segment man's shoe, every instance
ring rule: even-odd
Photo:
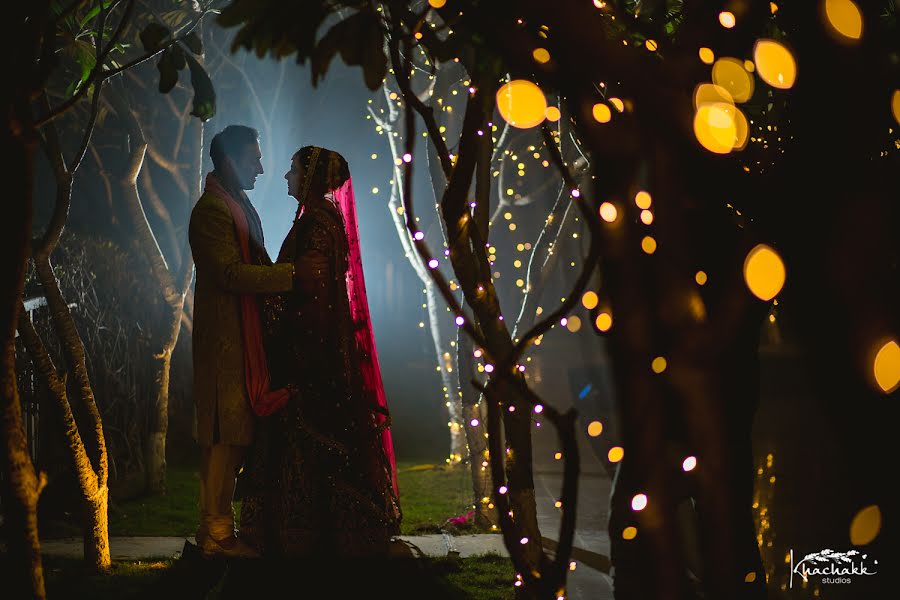
[[[237,536],[229,536],[223,539],[217,539],[208,534],[203,536],[203,540],[197,540],[204,557],[208,558],[217,556],[231,558],[257,558],[261,556],[258,551],[247,544]]]

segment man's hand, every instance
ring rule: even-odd
[[[302,284],[308,284],[314,281],[323,279],[327,274],[329,263],[328,259],[324,254],[317,252],[309,252],[295,259],[294,266],[294,274],[295,282],[299,282]]]

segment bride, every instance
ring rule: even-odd
[[[388,411],[378,363],[361,264],[354,195],[347,162],[338,152],[307,145],[293,155],[291,169],[285,174],[289,194],[298,201],[297,217],[281,248],[277,262],[293,262],[304,257],[325,256],[328,267],[313,278],[303,280],[290,292],[266,297],[262,306],[264,343],[273,392],[263,395],[281,400],[255,411],[262,415],[247,461],[240,524],[241,537],[268,555],[308,556],[325,552],[345,557],[386,556],[392,535],[398,535],[401,516]]]

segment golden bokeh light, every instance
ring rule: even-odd
[[[780,89],[788,89],[793,86],[797,75],[797,67],[793,56],[789,50],[779,42],[769,39],[759,39],[754,46],[754,61],[757,67],[757,72],[762,80],[771,86]]]
[[[609,450],[608,455],[608,460],[612,463],[616,463],[622,460],[624,456],[624,449],[619,446],[614,446]]]
[[[655,374],[659,374],[665,371],[667,367],[667,361],[664,357],[661,356],[654,358],[651,364],[651,368]]]
[[[656,251],[657,247],[657,242],[652,236],[646,236],[642,239],[641,244],[642,250],[646,253],[652,255]]]
[[[893,392],[900,384],[900,346],[896,341],[892,340],[880,348],[874,360],[874,374],[876,382],[883,392],[888,393]]]
[[[719,21],[722,26],[729,29],[734,27],[736,23],[735,15],[728,11],[722,11],[719,15]]]
[[[441,8],[445,6],[447,0],[429,0],[429,4],[434,8]]]
[[[602,332],[606,332],[611,328],[612,324],[612,317],[608,312],[603,312],[598,315],[595,321],[595,325],[598,330]]]
[[[730,92],[722,86],[711,83],[703,83],[696,86],[694,93],[694,108],[697,109],[702,106],[708,104],[717,104],[721,103],[728,104],[734,104],[734,100]]]
[[[833,32],[845,39],[850,40],[857,40],[861,38],[863,30],[863,20],[861,12],[858,6],[851,0],[824,0],[824,6],[825,20]]]
[[[751,74],[747,72],[742,61],[729,57],[717,59],[712,69],[712,82],[726,89],[731,95],[734,101],[738,103],[745,102],[751,98],[754,90],[754,80]]]
[[[622,535],[623,539],[628,540],[634,539],[637,534],[637,530],[634,526],[629,526],[624,529]]]
[[[646,49],[652,52],[656,51],[658,49],[658,45],[656,41],[652,39],[648,39],[645,41],[645,45]]]
[[[611,119],[611,110],[606,104],[598,103],[593,106],[592,110],[592,114],[595,120],[601,123],[608,123]]]
[[[900,90],[895,90],[892,95],[891,102],[891,107],[893,115],[896,121],[900,124]]]
[[[603,427],[601,421],[592,421],[588,426],[588,435],[591,437],[597,437],[602,434]]]
[[[625,107],[624,103],[620,98],[614,97],[609,97],[608,102],[620,113],[624,112]]]
[[[607,222],[611,223],[615,221],[617,217],[618,212],[616,208],[612,203],[608,202],[603,202],[599,209],[599,213],[602,219]]]
[[[567,319],[566,327],[569,331],[574,333],[580,331],[582,324],[581,319],[577,316],[572,316]]]
[[[708,279],[707,275],[704,271],[700,270],[695,275],[695,280],[699,286],[705,285]]]
[[[544,64],[550,61],[550,53],[544,48],[536,48],[532,53],[534,60],[540,64]]]
[[[496,94],[497,106],[502,118],[514,127],[525,129],[535,127],[544,121],[547,108],[547,104],[545,96],[541,89],[535,84],[526,80],[513,80],[503,85]]]
[[[548,121],[554,122],[558,121],[561,117],[561,113],[559,109],[555,106],[549,106],[545,112],[545,116]]]
[[[751,571],[747,573],[744,579],[745,583],[753,583],[756,579],[756,573]]]
[[[594,308],[598,305],[599,299],[598,295],[593,291],[586,291],[583,295],[581,300],[582,304],[586,309],[590,310]]]
[[[699,57],[702,62],[709,65],[713,64],[715,58],[715,54],[710,48],[704,47],[699,48]]]
[[[635,196],[634,200],[637,206],[642,209],[649,209],[652,203],[652,196],[647,192],[641,189]]]
[[[859,546],[867,545],[872,542],[877,536],[880,530],[882,518],[880,508],[875,505],[871,505],[860,510],[854,517],[851,523],[850,530],[850,539],[852,545]]]
[[[739,151],[744,149],[747,145],[749,138],[749,123],[747,118],[743,112],[737,107],[730,107],[726,110],[733,113],[733,118],[735,126],[735,138],[733,146],[733,149]]]
[[[745,260],[743,268],[745,283],[753,294],[762,300],[767,301],[775,297],[781,290],[785,282],[786,276],[785,266],[781,258],[775,250],[764,244],[759,244],[750,251]]]
[[[645,209],[640,212],[640,220],[646,225],[652,224],[653,220],[653,213],[649,210]]]
[[[724,103],[714,103],[700,106],[695,115],[693,125],[695,136],[702,146],[712,152],[719,154],[726,154],[732,151],[737,137],[737,125],[732,111],[734,107]]]

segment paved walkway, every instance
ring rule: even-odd
[[[456,552],[461,558],[492,553],[508,556],[500,535],[485,534],[477,535],[452,536],[444,534],[417,536],[403,536],[399,538],[415,556],[443,557]],[[186,542],[195,543],[193,537],[110,537],[111,559],[116,560],[135,560],[179,558]],[[44,556],[83,558],[83,544],[81,538],[64,538],[41,541],[41,550]]]
[[[607,530],[608,516],[608,501],[611,483],[605,467],[586,435],[587,425],[594,408],[580,406],[579,389],[574,389],[568,375],[570,365],[565,363],[565,355],[554,360],[553,353],[545,353],[541,359],[536,356],[531,369],[535,377],[531,382],[538,394],[550,405],[563,413],[573,406],[580,412],[576,429],[581,470],[579,481],[576,525],[572,557],[577,567],[567,575],[567,599],[572,600],[613,600],[612,580],[609,574],[610,543]],[[563,462],[554,457],[560,449],[556,432],[552,425],[542,419],[537,419],[541,426],[532,426],[534,478],[538,521],[546,549],[552,551],[558,539],[561,511],[554,506],[561,493]]]

